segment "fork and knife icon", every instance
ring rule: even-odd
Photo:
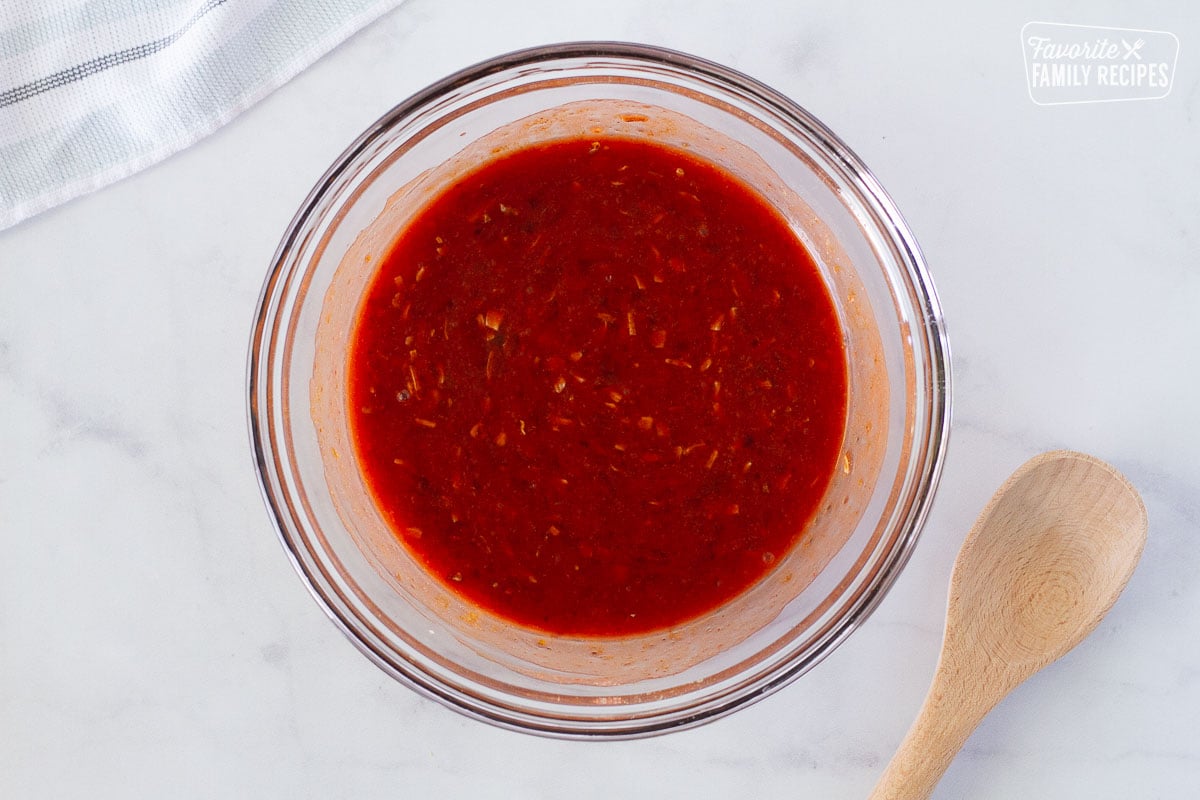
[[[1131,45],[1126,39],[1122,38],[1120,43],[1125,47],[1125,52],[1123,56],[1123,60],[1127,61],[1132,57],[1139,61],[1143,60],[1140,51],[1145,43],[1144,39],[1139,38]]]

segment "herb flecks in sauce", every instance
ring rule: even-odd
[[[710,610],[757,582],[799,539],[835,470],[846,468],[840,452],[846,406],[845,356],[833,304],[811,258],[780,216],[750,189],[720,169],[670,148],[623,140],[584,139],[518,151],[471,173],[430,203],[381,260],[352,335],[349,402],[358,459],[374,498],[402,541],[429,571],[469,601],[517,622],[564,635],[622,635],[670,626]]]

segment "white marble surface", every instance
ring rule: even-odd
[[[1200,783],[1200,435],[1196,398],[1200,393],[1200,71],[1200,12],[1193,3],[1043,2],[856,7],[820,2],[529,4],[412,0],[201,144],[127,181],[0,233],[0,797],[364,797],[592,798],[865,797],[919,706],[935,663],[950,565],[962,537],[994,487],[1030,454],[1068,446],[1110,459],[1143,491],[1152,524],[1144,560],[1112,614],[1083,645],[1006,699],[970,740],[934,797],[1193,798]],[[375,668],[327,621],[285,559],[255,485],[245,427],[245,351],[260,284],[278,238],[310,185],[353,136],[396,101],[449,71],[520,46],[577,38],[617,38],[664,44],[728,63],[788,93],[839,132],[880,176],[921,239],[945,307],[955,356],[954,430],[943,483],[913,561],[875,615],[821,666],[770,699],[695,731],[621,744],[549,741],[490,728],[422,699]],[[1018,32],[1031,19],[1170,30],[1183,42],[1174,91],[1163,101],[1038,108],[1026,94]]]

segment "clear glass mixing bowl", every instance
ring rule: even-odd
[[[496,58],[450,76],[395,107],[350,145],[309,194],[283,237],[265,283],[251,341],[248,396],[252,441],[263,494],[294,565],[320,604],[356,646],[387,673],[455,709],[506,727],[549,735],[583,738],[633,737],[693,726],[763,697],[804,673],[847,637],[874,608],[906,562],[926,514],[941,468],[949,425],[948,350],[938,301],[914,237],[885,192],[860,160],[825,126],[788,98],[733,70],[694,57],[653,47],[611,43],[574,43],[531,49]],[[842,457],[818,516],[797,547],[758,585],[701,619],[653,634],[611,639],[557,637],[521,628],[468,605],[424,573],[390,532],[371,501],[354,462],[344,405],[347,341],[359,297],[377,258],[420,205],[458,175],[506,147],[591,133],[653,139],[709,159],[752,184],[781,211],[814,255],[838,308],[848,351],[849,409]]]

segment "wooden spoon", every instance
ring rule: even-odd
[[[932,685],[917,718],[870,797],[874,800],[909,800],[928,798],[953,758],[986,714],[1017,685],[1073,648],[1093,630],[1126,585],[1143,550],[1147,529],[1146,510],[1136,490],[1112,467],[1093,457],[1067,450],[1039,455],[1020,467],[995,494],[970,531],[956,561],[951,581],[944,642]]]

